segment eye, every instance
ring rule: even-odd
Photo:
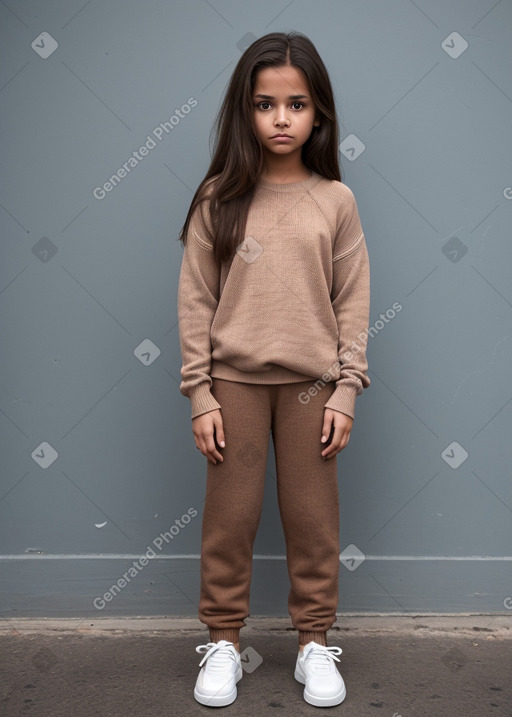
[[[302,102],[296,101],[291,104],[296,105],[300,105],[301,107],[297,109],[301,109],[303,106],[304,108],[304,103]],[[298,108],[294,108],[296,109]]]
[[[267,108],[263,107],[261,106],[264,105],[270,106],[270,102],[266,101],[261,101],[255,106],[257,107],[264,110]]]

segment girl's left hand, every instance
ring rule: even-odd
[[[324,421],[322,431],[321,443],[325,443],[333,430],[332,439],[328,446],[323,450],[321,454],[324,459],[330,459],[337,455],[348,443],[353,423],[353,419],[348,415],[332,409],[326,408],[324,412]]]

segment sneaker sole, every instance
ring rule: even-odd
[[[327,697],[320,697],[309,693],[305,686],[303,693],[304,700],[311,705],[318,707],[329,707],[338,705],[342,703],[346,697],[346,686],[344,686],[340,692],[335,695]],[[296,670],[294,674],[295,679],[301,684],[305,685],[305,679],[300,671]]]

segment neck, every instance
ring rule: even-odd
[[[312,172],[303,164],[300,154],[280,157],[272,156],[266,158],[265,166],[261,173],[260,177],[266,181],[278,183],[284,183],[299,182],[309,178]]]

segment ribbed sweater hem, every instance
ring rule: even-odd
[[[295,383],[309,381],[319,381],[319,391],[324,383],[320,377],[307,376],[278,365],[273,366],[270,370],[257,372],[243,372],[228,364],[215,360],[211,364],[211,377],[245,383],[266,384]],[[358,394],[357,389],[350,386],[338,386],[326,402],[325,407],[344,413],[354,419],[356,399]]]
[[[306,376],[275,364],[269,371],[251,372],[243,372],[228,364],[216,360],[212,361],[210,377],[244,383],[259,384],[276,384],[295,383],[319,380],[319,390],[321,390],[322,380],[317,377]],[[192,419],[206,412],[222,408],[211,392],[210,383],[203,382],[190,391]],[[356,398],[358,393],[355,388],[347,386],[338,386],[326,402],[325,407],[344,413],[354,418]]]
[[[266,371],[250,372],[241,371],[230,365],[213,359],[210,372],[211,377],[216,378],[245,383],[262,384],[273,384],[302,382],[315,380],[315,377],[304,375],[281,366],[275,365],[270,369]]]

